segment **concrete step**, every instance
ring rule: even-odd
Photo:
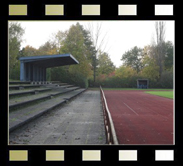
[[[71,85],[66,83],[63,83],[59,84],[54,84],[44,85],[44,87],[49,87],[54,88],[58,87],[65,88],[75,87],[75,85]]]
[[[43,92],[53,90],[50,88],[36,88],[38,89],[24,90],[17,90],[19,91],[15,90],[9,91],[9,98],[16,97],[24,96],[29,94],[33,94],[31,95]]]
[[[9,91],[10,90],[16,89],[19,90],[27,88],[38,88],[42,86],[43,85],[10,85],[9,87]]]
[[[58,83],[62,83],[59,81],[51,81],[52,84]]]
[[[14,85],[15,85],[18,84],[16,85],[21,84],[30,84],[32,82],[28,81],[10,81],[9,84]]]
[[[72,91],[70,92],[57,97],[55,97],[47,101],[39,103],[35,105],[31,106],[30,107],[17,110],[18,111],[9,112],[9,132],[11,132],[16,129],[25,124],[39,117],[45,113],[52,110],[53,109],[61,105],[75,97],[85,91],[87,89],[77,89],[79,90]]]
[[[64,88],[54,89],[50,91],[39,94],[26,96],[17,98],[10,99],[9,102],[9,111],[13,111],[19,108],[20,110],[20,108],[28,106],[29,104],[33,104],[39,101],[51,99],[54,95],[55,96],[70,92],[71,91],[79,89],[79,87],[71,87],[73,88],[62,89]]]
[[[76,85],[72,85],[66,84],[68,85],[59,85],[60,87],[65,88],[74,87]]]

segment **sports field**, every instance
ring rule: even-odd
[[[144,90],[105,90],[104,88],[104,93],[107,101],[108,107],[112,117],[117,136],[119,144],[146,144],[144,145],[159,144],[172,145],[173,143],[174,132],[173,127],[173,100],[169,98],[163,97],[158,96],[146,93]]]

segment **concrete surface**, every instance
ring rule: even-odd
[[[106,142],[105,132],[103,118],[103,112],[101,107],[100,92],[98,91],[93,91],[87,90],[79,96],[70,102],[69,102],[60,108],[55,109],[45,114],[39,118],[28,124],[10,133],[9,138],[9,144],[19,144],[40,145],[82,145],[91,144],[89,145],[101,144],[105,144]]]
[[[46,101],[33,105],[29,107],[24,108],[16,110],[16,111],[9,112],[9,130],[10,132],[16,129],[22,125],[23,125],[26,123],[30,122],[30,120],[34,120],[36,118],[40,116],[44,113],[51,110],[57,106],[63,103],[68,99],[69,100],[75,96],[79,94],[85,90],[86,89],[77,89],[79,90],[72,91],[57,97],[54,97],[48,101]]]

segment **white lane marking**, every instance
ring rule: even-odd
[[[127,107],[137,115],[138,115],[134,110],[125,103],[123,102]]]

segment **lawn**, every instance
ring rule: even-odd
[[[149,89],[151,88],[145,89],[131,88],[101,88],[104,90],[144,90],[142,91],[147,90],[148,90],[152,91],[150,90],[155,91],[160,91],[158,90],[163,91],[170,91],[173,89]]]
[[[168,98],[173,99],[173,90],[171,91],[145,91],[145,93],[146,93],[159,96]]]

